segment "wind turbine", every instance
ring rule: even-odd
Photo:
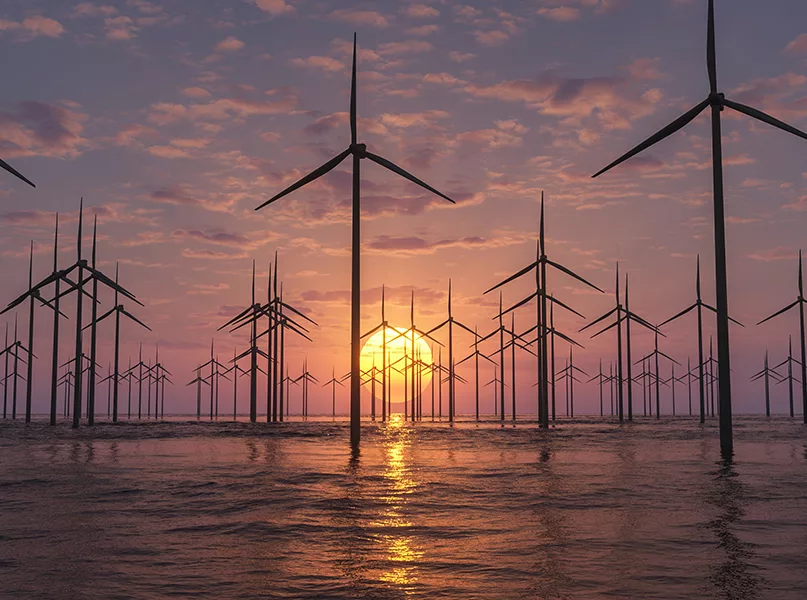
[[[119,304],[119,298],[117,289],[115,289],[114,306],[100,317],[96,317],[93,322],[85,327],[95,326],[108,317],[115,314],[114,362],[114,370],[110,375],[113,387],[112,418],[113,422],[117,422],[118,410],[118,386],[120,374],[119,369],[120,331],[120,320],[121,314],[150,331],[152,329],[138,319],[126,310],[123,304]],[[117,285],[119,272],[118,265],[116,262],[115,282]]]
[[[33,241],[30,242],[30,253],[28,279],[28,290],[19,298],[10,304],[7,308],[0,312],[1,315],[18,305],[22,299],[29,298],[29,315],[28,346],[29,350],[33,351],[34,339],[34,321],[36,301],[53,310],[57,310],[53,304],[41,297],[40,288],[33,285]],[[26,393],[25,414],[25,422],[29,423],[31,419],[32,386],[33,380],[33,361],[29,359],[27,363]]]
[[[335,419],[336,390],[335,389],[336,385],[344,387],[342,382],[335,378],[335,367],[332,371],[332,379],[327,382],[323,384],[322,388],[323,387],[330,385],[332,386],[332,418]]]
[[[599,395],[600,417],[604,416],[603,405],[603,383],[608,382],[608,377],[603,374],[602,365],[602,359],[600,359],[599,364],[599,372],[586,382],[590,383],[597,380],[599,387]]]
[[[803,271],[802,250],[799,251],[798,297],[794,302],[758,323],[760,325],[774,318],[787,312],[793,308],[798,307],[800,319],[801,363],[801,378],[803,410],[803,419],[805,424],[807,424],[807,361],[805,357],[806,352],[805,323],[804,306],[806,302],[804,296]],[[721,376],[720,383],[721,396],[722,398],[723,381]],[[722,362],[719,354],[718,360]]]
[[[765,397],[766,417],[771,417],[770,400],[770,378],[773,377],[778,383],[782,380],[781,376],[774,370],[769,368],[769,357],[768,352],[766,349],[763,369],[749,379],[753,382],[763,378],[765,389]]]
[[[794,416],[794,404],[793,381],[800,383],[797,379],[793,377],[793,364],[800,366],[802,363],[792,357],[792,336],[789,336],[788,357],[779,364],[772,368],[774,371],[786,365],[787,367],[787,376],[777,383],[788,382],[789,394],[789,414],[792,419]]]
[[[659,358],[661,357],[665,358],[674,364],[681,366],[676,360],[659,350],[659,345],[658,341],[659,333],[658,328],[655,328],[654,343],[654,350],[634,364],[654,359],[655,363],[655,371],[654,375],[656,396],[656,417],[660,419],[660,384],[661,382],[659,374]]]
[[[33,183],[7,163],[0,158],[0,167],[18,178],[28,184],[32,187],[36,187],[34,183]]]
[[[700,422],[705,423],[704,404],[704,384],[703,380],[704,376],[703,367],[704,363],[703,350],[703,322],[702,309],[704,308],[716,314],[718,310],[702,301],[701,292],[701,276],[699,254],[696,261],[696,300],[694,304],[683,310],[660,324],[659,328],[676,320],[684,316],[693,310],[697,310],[698,330],[699,383],[700,401]],[[729,320],[741,326],[745,326],[743,324],[730,317]]]
[[[448,327],[449,377],[449,421],[453,422],[456,410],[455,401],[455,368],[453,348],[453,326],[455,325],[475,336],[474,339],[478,340],[478,333],[470,329],[470,328],[454,318],[452,314],[452,283],[449,278],[448,297],[447,301],[448,311],[448,319],[430,330],[427,334],[433,333],[446,326]]]
[[[629,310],[621,304],[619,281],[619,265],[617,262],[616,267],[615,307],[579,330],[581,332],[607,319],[612,315],[616,314],[616,320],[610,325],[601,330],[592,336],[592,339],[606,332],[612,328],[616,327],[617,331],[617,356],[618,362],[616,376],[619,421],[624,422],[624,407],[623,384],[624,380],[623,373],[622,344],[622,322],[631,319],[646,328],[656,332],[656,328],[644,319]],[[628,338],[628,344],[630,344],[630,338]],[[632,417],[632,406],[630,415]]]
[[[382,331],[382,376],[381,380],[382,410],[382,422],[386,421],[387,417],[387,400],[388,388],[387,379],[388,375],[387,360],[387,342],[386,335],[390,326],[385,317],[385,285],[382,284],[381,307],[381,322],[371,330],[361,336],[362,339],[373,335],[378,331]]]
[[[721,112],[727,107],[799,137],[807,140],[807,134],[754,108],[727,99],[724,94],[718,92],[715,35],[714,0],[708,1],[707,64],[710,88],[708,97],[677,119],[594,175],[596,177],[636,155],[685,127],[707,108],[711,109],[712,132],[715,250],[715,267],[717,306],[718,360],[719,375],[721,452],[723,456],[731,456],[733,449],[729,341],[729,316],[728,305],[724,201]],[[807,404],[807,391],[804,396]]]
[[[404,345],[404,358],[409,360],[411,365],[415,365],[416,341],[415,334],[421,337],[417,339],[426,338],[434,342],[439,345],[443,345],[429,334],[449,323],[449,349],[452,350],[451,324],[454,322],[449,315],[449,320],[428,332],[424,332],[415,325],[414,298],[414,288],[411,293],[410,310],[410,327],[406,330],[393,337],[389,342],[393,342],[402,337],[411,343],[411,356],[407,356],[406,351],[406,345]],[[411,382],[411,396],[414,408],[416,379],[413,367]],[[449,381],[449,411],[450,421],[453,421],[453,411],[451,397],[451,389],[452,385]],[[453,375],[453,367],[450,371],[450,382]],[[407,369],[407,363],[404,359],[404,369]],[[413,409],[412,417],[414,422],[415,417],[415,413]],[[449,284],[449,294],[450,292],[450,282]]]
[[[185,385],[186,387],[197,383],[197,420],[200,420],[201,416],[201,388],[202,384],[210,385],[206,378],[201,377],[201,367],[197,367],[195,370],[196,374],[196,378],[195,378]]]
[[[554,384],[554,366],[550,371],[548,363],[548,345],[546,336],[547,310],[547,300],[554,304],[556,303],[570,311],[582,317],[580,314],[551,296],[547,296],[547,265],[598,291],[603,291],[596,286],[567,268],[549,259],[546,254],[545,216],[544,205],[544,192],[541,197],[539,232],[539,239],[536,245],[536,261],[484,292],[486,294],[507,284],[529,273],[535,268],[535,292],[506,311],[513,310],[535,298],[537,302],[536,309],[536,327],[538,334],[538,359],[539,417],[542,427],[548,428],[549,412],[549,394],[548,390],[550,373]]]
[[[474,357],[475,363],[475,416],[477,423],[479,420],[479,359],[480,357],[486,360],[495,366],[497,363],[479,351],[478,346],[478,342],[479,336],[475,327],[474,334],[474,343],[472,346],[475,350],[466,357],[457,362],[455,366],[458,366],[464,362]],[[432,386],[432,393],[433,391],[433,384]]]
[[[356,38],[354,33],[350,107],[351,145],[338,155],[256,208],[255,210],[259,210],[286,195],[314,181],[334,169],[348,157],[352,155],[353,169],[352,228],[351,338],[351,401],[350,408],[351,430],[351,445],[357,450],[360,440],[361,396],[360,358],[361,346],[360,321],[361,317],[360,278],[360,216],[360,168],[361,160],[366,158],[454,204],[450,198],[390,161],[378,155],[368,152],[365,144],[358,143],[357,125]]]

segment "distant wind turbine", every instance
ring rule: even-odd
[[[802,400],[803,404],[803,415],[804,423],[807,424],[807,361],[805,357],[807,346],[805,335],[805,320],[804,307],[807,302],[804,297],[803,268],[802,252],[800,249],[799,254],[798,293],[797,300],[758,323],[760,325],[772,319],[789,311],[794,308],[798,307],[800,319],[801,369]],[[720,381],[720,388],[722,391],[723,385],[723,381],[721,376]]]
[[[781,376],[774,370],[769,367],[769,355],[766,349],[763,369],[749,379],[753,382],[761,379],[764,381],[765,393],[765,403],[766,417],[771,417],[770,389],[770,380],[771,378],[775,379],[777,383],[782,380]]]
[[[731,388],[730,376],[729,329],[724,202],[721,112],[727,107],[799,137],[807,140],[807,134],[757,109],[727,99],[724,94],[718,92],[715,34],[714,0],[708,1],[707,64],[710,88],[708,97],[683,115],[594,175],[595,178],[685,127],[706,109],[711,108],[712,126],[712,151],[714,200],[715,261],[717,316],[720,422],[721,452],[723,456],[731,456],[733,452]],[[804,396],[807,404],[807,391]]]
[[[356,62],[357,52],[356,37],[354,33],[350,107],[351,145],[338,155],[256,208],[255,210],[259,210],[292,192],[316,180],[334,169],[350,155],[353,159],[352,237],[351,332],[350,424],[351,430],[350,436],[352,448],[358,449],[360,438],[361,408],[361,341],[360,322],[361,318],[360,277],[360,220],[361,216],[360,201],[360,164],[362,159],[368,159],[452,203],[455,202],[450,198],[390,161],[367,151],[366,145],[357,141],[357,91]]]

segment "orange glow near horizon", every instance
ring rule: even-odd
[[[426,365],[431,365],[433,361],[432,351],[426,340],[420,334],[414,333],[414,354],[412,350],[412,334],[407,332],[407,328],[387,327],[386,332],[387,365],[389,369],[389,382],[393,395],[393,402],[397,402],[396,394],[400,393],[402,398],[404,384],[406,380],[403,373],[404,365],[409,366],[413,358],[420,361]],[[361,369],[365,380],[369,379],[369,374],[375,366],[378,373],[378,381],[382,380],[380,373],[383,364],[384,332],[380,330],[369,338],[362,348],[361,359]],[[431,381],[431,372],[425,369],[421,376],[421,382],[423,389]],[[368,383],[364,387],[369,393],[370,387]],[[406,377],[411,377],[411,366]],[[375,392],[380,396],[380,388]]]

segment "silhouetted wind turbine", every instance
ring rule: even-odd
[[[197,420],[200,420],[201,416],[201,388],[202,384],[210,385],[206,378],[201,377],[201,367],[197,367],[195,370],[196,374],[196,378],[195,378],[186,384],[186,387],[197,383]]]
[[[789,394],[789,413],[791,418],[793,418],[795,414],[794,409],[794,401],[793,382],[794,380],[800,383],[797,379],[793,377],[793,364],[800,366],[802,363],[792,357],[792,336],[789,336],[788,353],[788,358],[787,358],[779,364],[772,368],[774,371],[786,365],[787,367],[787,376],[777,383],[788,382]]]
[[[701,283],[699,254],[696,261],[696,299],[695,303],[672,317],[661,323],[659,328],[686,315],[693,310],[697,310],[698,328],[699,386],[700,414],[700,419],[701,423],[705,422],[705,416],[703,372],[704,359],[703,354],[703,322],[702,309],[705,308],[717,314],[718,310],[702,301],[701,292]],[[730,317],[729,320],[743,327],[743,324]]]
[[[781,381],[781,378],[777,372],[769,367],[769,357],[768,352],[766,349],[763,369],[759,372],[753,375],[749,380],[753,382],[763,378],[765,390],[765,399],[766,417],[771,417],[770,400],[770,378],[773,377],[777,382]]]
[[[115,289],[114,300],[114,306],[101,316],[96,318],[93,324],[96,325],[111,315],[115,315],[114,361],[114,370],[110,375],[113,387],[112,418],[113,422],[117,422],[118,410],[118,387],[120,374],[119,367],[120,333],[120,320],[121,314],[150,331],[152,329],[138,319],[126,310],[123,304],[119,304],[119,297],[117,289]],[[115,283],[118,284],[118,266],[116,262]]]
[[[659,386],[661,382],[659,374],[659,358],[661,357],[665,358],[675,364],[681,365],[674,359],[665,353],[660,351],[658,341],[659,334],[658,329],[655,329],[654,342],[654,350],[634,364],[648,360],[654,359],[655,363],[655,373],[654,373],[656,397],[656,414],[657,418],[660,418],[660,390]]]
[[[547,300],[560,305],[574,313],[582,317],[579,313],[551,296],[547,296],[547,265],[598,291],[603,291],[596,286],[567,268],[549,259],[546,254],[545,218],[544,213],[544,194],[542,191],[540,213],[539,238],[536,248],[536,261],[483,293],[486,294],[523,276],[535,269],[535,292],[506,311],[513,310],[535,298],[537,302],[536,309],[536,326],[538,337],[538,358],[539,418],[542,427],[547,428],[549,417],[549,394],[548,390],[550,374],[554,383],[554,366],[550,370],[548,362],[548,344],[546,335],[547,311]]]
[[[594,175],[596,177],[685,127],[707,108],[711,108],[712,125],[715,249],[715,261],[718,343],[718,363],[720,386],[720,411],[721,451],[724,456],[729,457],[733,451],[729,342],[729,328],[724,203],[721,111],[727,107],[807,140],[807,134],[754,108],[727,99],[723,93],[718,93],[715,36],[714,0],[708,0],[707,62],[710,90],[708,97],[683,115]],[[804,396],[807,406],[807,391]]]
[[[27,297],[29,300],[29,315],[28,346],[29,350],[33,351],[34,337],[34,322],[36,301],[38,301],[43,305],[55,310],[54,305],[42,298],[39,287],[35,287],[33,283],[33,242],[31,240],[28,279],[28,290],[20,297],[10,304],[7,308],[0,312],[0,316],[15,307],[23,300]],[[27,364],[26,391],[25,416],[25,422],[29,423],[31,419],[31,412],[33,373],[33,361],[28,359]]]
[[[623,370],[622,345],[622,323],[629,317],[634,321],[643,326],[653,331],[657,329],[645,320],[634,313],[628,311],[621,303],[619,281],[619,265],[617,262],[616,267],[615,307],[579,330],[581,332],[607,319],[612,315],[616,314],[616,321],[593,335],[592,338],[596,337],[606,332],[612,328],[616,327],[617,331],[617,356],[618,362],[616,376],[618,405],[617,403],[619,421],[624,422]]]
[[[599,364],[599,372],[588,380],[587,384],[594,381],[598,381],[599,391],[599,398],[600,416],[604,416],[603,407],[603,383],[607,382],[608,378],[603,374],[602,367],[602,359],[600,359]]]
[[[480,357],[488,361],[495,366],[496,363],[478,350],[478,344],[479,336],[475,327],[474,334],[474,342],[473,346],[474,350],[470,355],[457,362],[455,366],[458,366],[469,359],[474,358],[475,362],[475,418],[478,423],[479,419],[479,359]]]
[[[366,158],[452,203],[450,198],[390,161],[367,151],[366,145],[357,142],[356,75],[356,37],[354,33],[350,110],[351,145],[338,155],[256,208],[257,211],[282,197],[310,183],[334,169],[348,157],[352,155],[353,161],[352,237],[351,331],[351,401],[350,408],[351,430],[351,445],[357,450],[360,439],[361,384],[360,369],[361,342],[360,323],[361,316],[360,279],[360,161]]]
[[[332,418],[336,419],[335,418],[336,392],[335,388],[337,384],[338,386],[344,387],[342,382],[335,378],[335,367],[332,371],[332,379],[327,382],[323,384],[323,387],[330,385],[332,386]]]
[[[452,283],[449,278],[448,296],[447,300],[448,312],[448,319],[427,332],[427,335],[435,332],[447,326],[448,327],[449,377],[449,421],[453,422],[455,416],[456,408],[455,401],[456,397],[455,390],[455,370],[453,347],[453,339],[454,333],[453,328],[455,325],[475,336],[474,339],[478,340],[478,334],[467,326],[454,318],[452,314]]]
[[[803,270],[802,252],[800,249],[799,254],[798,293],[797,299],[794,302],[758,323],[760,325],[776,317],[785,313],[794,308],[798,307],[800,319],[801,362],[801,377],[803,410],[803,419],[805,424],[807,424],[807,360],[805,356],[807,350],[807,346],[805,334],[805,325],[804,306],[806,302],[804,297]],[[721,395],[722,397],[723,382],[721,376],[720,385]],[[718,360],[723,361],[718,354]]]
[[[379,331],[382,331],[382,376],[381,380],[382,396],[382,422],[386,421],[387,417],[387,396],[388,392],[387,375],[388,371],[387,364],[387,342],[386,335],[390,326],[385,317],[385,285],[382,284],[381,309],[381,322],[376,326],[361,336],[362,339],[373,335]]]

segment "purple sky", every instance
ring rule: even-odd
[[[285,296],[320,322],[311,344],[292,341],[289,353],[294,376],[304,357],[320,380],[348,369],[350,172],[342,170],[256,214],[252,208],[348,145],[349,39],[359,31],[359,136],[371,148],[459,200],[455,207],[364,163],[363,277],[365,330],[378,321],[381,284],[387,284],[390,322],[406,327],[413,285],[418,324],[427,329],[444,319],[448,277],[453,277],[455,317],[488,333],[497,299],[480,296],[485,289],[528,263],[534,255],[539,191],[547,191],[548,254],[611,292],[616,260],[631,277],[631,308],[657,323],[693,302],[695,255],[701,253],[705,300],[714,303],[709,129],[706,115],[672,138],[595,182],[589,175],[705,97],[706,0],[535,0],[531,2],[333,2],[309,0],[244,0],[210,4],[186,0],[85,2],[6,0],[0,9],[0,79],[0,156],[37,183],[36,191],[6,175],[0,176],[0,255],[8,302],[25,288],[28,243],[36,241],[35,278],[49,274],[54,212],[59,210],[63,225],[61,264],[74,260],[78,197],[98,216],[100,265],[110,275],[119,259],[122,280],[147,306],[130,310],[153,327],[153,335],[125,325],[124,363],[142,341],[151,355],[156,341],[179,386],[170,391],[170,410],[189,412],[194,403],[190,369],[205,359],[214,330],[248,302],[251,258],[257,261],[261,299],[271,255],[278,249]],[[789,333],[798,334],[796,314],[756,328],[755,323],[795,299],[798,249],[803,245],[807,200],[807,142],[726,112],[724,126],[731,314],[748,327],[731,329],[736,411],[761,411],[762,384],[748,382],[769,348],[774,364],[783,360]],[[730,96],[807,129],[807,5],[798,0],[717,0],[719,86]],[[563,276],[549,282],[553,292],[591,318],[609,309],[613,298],[589,293]],[[662,349],[682,362],[696,355],[693,318],[669,328]],[[599,360],[614,360],[615,340],[574,335],[587,349],[575,357],[593,375]],[[524,354],[519,365],[522,411],[534,411],[534,361]],[[46,409],[48,360],[36,363],[35,412]],[[50,314],[38,312],[37,355],[49,354]],[[598,391],[592,383],[578,393],[578,412],[594,411]],[[244,337],[214,334],[223,359]],[[311,412],[328,409],[330,390],[312,391]],[[558,312],[558,328],[574,334],[585,322]],[[111,357],[111,328],[101,329],[99,363]],[[505,289],[505,303],[514,302],[530,291],[528,281]],[[460,387],[459,411],[472,410],[472,387]],[[648,352],[653,339],[637,333],[635,354]],[[517,328],[532,326],[532,307],[517,314]],[[774,410],[785,410],[785,386],[774,391]],[[63,361],[72,354],[65,338]]]

